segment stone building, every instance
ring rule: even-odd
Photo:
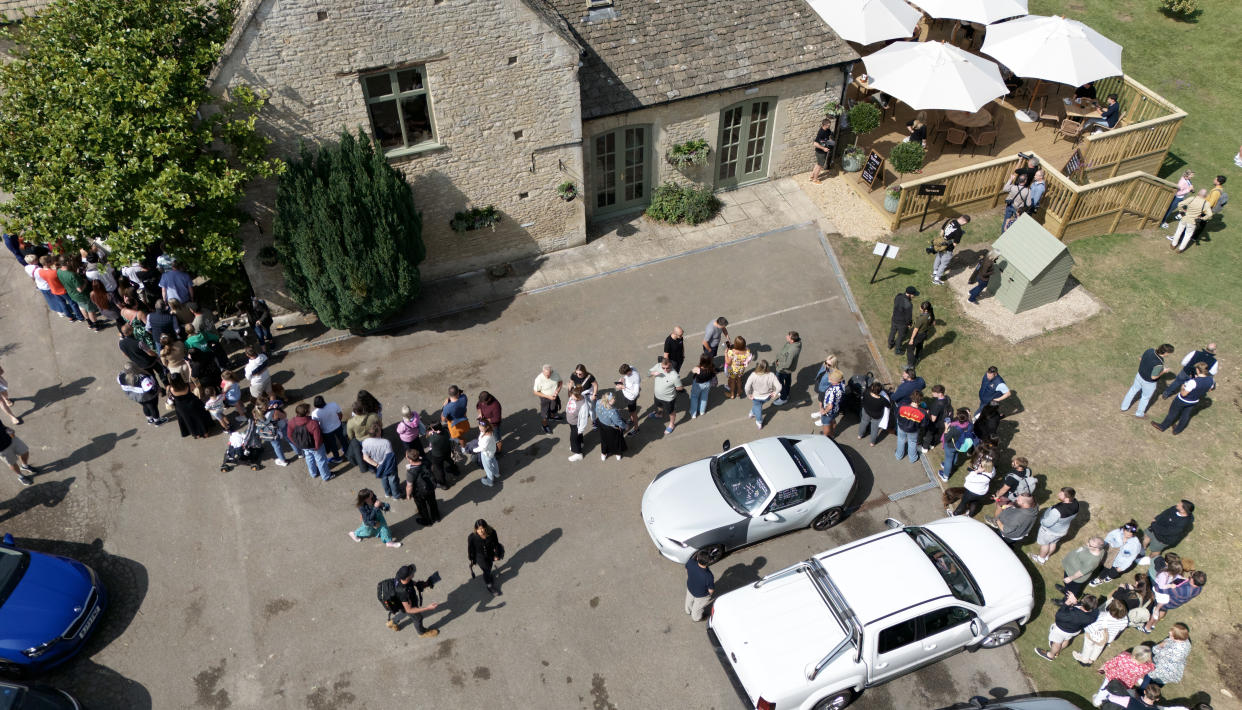
[[[295,157],[301,144],[335,140],[341,130],[361,128],[381,141],[392,164],[407,176],[424,219],[424,277],[430,279],[585,243],[588,223],[644,208],[654,186],[667,179],[725,189],[810,169],[811,144],[825,100],[840,98],[855,53],[801,0],[484,0],[246,0],[213,80],[213,91],[247,83],[271,94],[260,120],[280,156]],[[254,255],[270,240],[274,183],[255,186],[248,209],[257,220],[246,228],[247,269],[258,292],[285,306],[278,269],[260,267]],[[712,150],[707,165],[680,172],[663,158],[671,144],[697,138],[707,140]],[[448,227],[455,212],[490,205],[503,215],[495,228],[458,233]],[[583,197],[565,202],[555,191],[563,181],[573,181]]]

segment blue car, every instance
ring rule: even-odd
[[[0,544],[0,671],[14,673],[46,670],[66,661],[81,649],[92,630],[97,626],[106,603],[106,593],[95,571],[78,561],[17,548],[11,535],[6,534]]]

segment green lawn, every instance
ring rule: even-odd
[[[1234,564],[1242,515],[1235,478],[1242,469],[1242,447],[1237,443],[1242,410],[1237,364],[1242,360],[1242,304],[1227,291],[1242,272],[1242,259],[1234,244],[1240,230],[1217,222],[1210,243],[1173,256],[1159,232],[1098,236],[1071,242],[1077,280],[1107,306],[1105,311],[1081,323],[1014,345],[991,335],[966,316],[947,288],[930,284],[930,257],[923,252],[932,232],[905,229],[891,239],[903,248],[898,260],[885,262],[876,285],[867,284],[875,265],[870,243],[832,239],[869,327],[883,348],[893,294],[912,283],[935,304],[940,325],[933,351],[918,368],[929,384],[942,383],[960,406],[975,406],[978,382],[987,366],[997,364],[1025,409],[1007,421],[1010,455],[1025,455],[1051,490],[1070,484],[1090,506],[1090,519],[1068,544],[1073,548],[1091,534],[1102,534],[1133,517],[1143,526],[1157,513],[1184,496],[1198,503],[1196,527],[1179,551],[1210,575],[1208,587],[1196,601],[1165,618],[1151,637],[1127,630],[1101,659],[1141,642],[1161,640],[1175,620],[1190,624],[1194,647],[1185,681],[1167,688],[1166,697],[1184,698],[1200,691],[1208,693],[1215,707],[1242,707],[1242,672],[1236,652],[1242,645],[1236,600],[1242,573]],[[1165,172],[1180,171],[1183,162],[1198,173],[1195,185],[1209,186],[1211,175],[1224,174],[1242,191],[1242,172],[1231,161],[1242,135],[1229,128],[1242,113],[1242,96],[1231,88],[1242,62],[1231,47],[1242,20],[1242,3],[1206,0],[1197,23],[1175,22],[1158,13],[1156,0],[1031,0],[1031,13],[1067,15],[1086,22],[1123,45],[1126,72],[1189,112]],[[1209,341],[1217,341],[1222,360],[1217,392],[1182,435],[1159,434],[1145,422],[1117,411],[1144,349],[1168,341],[1177,347],[1176,357]],[[1045,606],[1017,644],[1023,666],[1039,689],[1068,691],[1089,698],[1100,681],[1094,670],[1079,667],[1066,652],[1053,664],[1036,657],[1032,647],[1045,645],[1053,608]],[[996,238],[1000,215],[975,215],[963,247],[982,247]],[[1061,551],[1043,568],[1028,564],[1040,587],[1059,581]],[[887,365],[897,373],[905,362],[887,351]],[[1152,405],[1149,418],[1163,418],[1168,402]],[[960,486],[961,468],[951,484]],[[1095,590],[1111,593],[1112,584]]]

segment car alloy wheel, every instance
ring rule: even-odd
[[[844,509],[838,505],[823,512],[815,518],[812,524],[813,528],[818,531],[823,531],[835,526],[840,523],[844,516]]]
[[[1017,637],[1019,630],[1014,624],[1009,623],[995,629],[982,639],[978,645],[982,648],[995,648],[1006,645],[1011,642]]]
[[[814,710],[839,710],[846,707],[851,704],[854,698],[854,692],[851,690],[844,690],[821,700],[814,706]]]
[[[723,545],[719,544],[714,544],[701,549],[708,556],[708,565],[712,564],[720,560],[724,556],[725,550]]]

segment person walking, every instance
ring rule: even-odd
[[[1138,399],[1138,404],[1134,417],[1143,418],[1161,377],[1172,371],[1165,363],[1165,356],[1174,352],[1174,346],[1166,343],[1154,348],[1149,348],[1141,355],[1137,373],[1130,388],[1121,402],[1121,412],[1126,412],[1137,395]]]
[[[680,375],[667,358],[662,358],[649,372],[649,376],[653,378],[654,409],[648,417],[657,419],[666,418],[667,422],[664,432],[669,435],[674,431],[676,424],[676,403],[677,395],[684,390]]]
[[[763,428],[763,404],[778,395],[782,384],[776,374],[769,371],[769,364],[767,360],[760,360],[746,381],[744,391],[746,395],[752,402],[751,410],[747,417],[754,419],[758,430]]]
[[[1108,546],[1104,538],[1097,536],[1092,536],[1085,544],[1077,548],[1067,555],[1062,561],[1063,573],[1062,583],[1055,585],[1055,589],[1064,594],[1081,595],[1087,584],[1104,560]]]
[[[1040,565],[1045,564],[1050,556],[1054,554],[1060,541],[1068,532],[1081,507],[1076,498],[1076,490],[1071,487],[1062,487],[1057,494],[1057,503],[1048,507],[1040,517],[1036,542],[1040,546],[1038,552],[1030,554],[1031,558]]]
[[[313,400],[313,408],[311,412],[311,417],[319,426],[325,450],[329,457],[327,463],[332,466],[344,459],[347,444],[344,427],[344,417],[341,408],[334,402],[327,402],[323,396],[316,396]]]
[[[1186,624],[1179,622],[1172,625],[1168,637],[1155,645],[1152,649],[1152,659],[1155,667],[1147,676],[1150,683],[1163,687],[1169,684],[1181,682],[1192,646],[1190,638],[1189,628]]]
[[[684,564],[687,571],[687,591],[685,596],[684,609],[694,622],[701,621],[704,617],[707,606],[711,603],[714,592],[715,579],[714,575],[708,567],[710,558],[705,550],[699,550]]]
[[[717,354],[718,348],[722,340],[727,343],[728,341],[728,329],[727,331],[728,320],[723,316],[719,316],[708,323],[705,327],[704,337],[702,344],[704,354],[708,354],[714,359]]]
[[[976,416],[985,405],[992,404],[999,406],[1000,402],[1010,397],[1012,393],[999,373],[997,366],[990,366],[982,379],[978,395],[980,404],[975,412]]]
[[[948,482],[961,455],[967,453],[974,444],[973,428],[969,410],[965,408],[959,408],[947,425],[941,440],[944,456],[944,460],[941,467],[938,471],[938,476],[942,482]]]
[[[473,532],[468,537],[468,557],[471,567],[471,576],[474,577],[473,567],[478,566],[481,571],[486,589],[494,595],[498,596],[502,594],[496,582],[493,570],[494,564],[504,558],[505,552],[496,532],[484,519],[479,519],[475,521]]]
[[[1035,648],[1035,653],[1042,658],[1049,661],[1055,660],[1061,651],[1080,633],[1097,619],[1098,598],[1092,595],[1087,595],[1080,599],[1073,594],[1069,594],[1060,609],[1055,613],[1054,622],[1050,628],[1048,639],[1049,649]]]
[[[1112,559],[1106,562],[1103,571],[1090,582],[1090,586],[1095,587],[1113,580],[1119,577],[1134,566],[1142,551],[1142,544],[1137,536],[1138,530],[1137,522],[1132,519],[1120,527],[1109,532],[1104,538],[1109,548],[1109,554]]]
[[[898,407],[896,420],[897,424],[896,433],[896,460],[900,461],[908,456],[911,463],[916,463],[919,459],[918,434],[926,417],[926,413],[922,405],[922,392],[917,390],[911,393],[909,402]]]
[[[439,635],[439,629],[426,629],[423,623],[423,614],[439,607],[438,603],[424,604],[422,594],[424,590],[433,587],[432,580],[414,581],[415,564],[402,565],[396,572],[395,581],[397,600],[401,606],[401,611],[389,614],[387,626],[394,631],[400,631],[402,627],[400,617],[404,616],[410,620],[416,632],[420,637],[433,638]]]
[[[891,404],[880,382],[874,381],[863,395],[860,410],[860,420],[858,430],[858,439],[861,440],[870,436],[870,447],[876,446],[880,434],[886,427],[885,415],[891,411]]]
[[[821,434],[832,439],[835,435],[835,421],[840,412],[841,403],[844,396],[844,374],[839,370],[833,369],[828,378],[829,384],[823,395],[819,412],[817,424],[821,427]]]
[[[1149,554],[1159,554],[1180,544],[1192,527],[1194,520],[1193,514],[1195,507],[1194,502],[1183,499],[1156,516],[1146,529],[1143,540],[1144,547]],[[1143,557],[1137,562],[1141,565],[1149,564],[1151,558]]]
[[[729,391],[728,399],[742,398],[743,394],[743,376],[747,368],[751,364],[753,356],[747,347],[746,340],[740,336],[736,336],[729,348],[725,353],[725,370],[727,377],[727,383]]]
[[[598,383],[596,377],[588,371],[584,364],[579,363],[571,373],[571,384],[580,387],[584,397],[593,403],[595,402],[598,392]]]
[[[679,326],[675,326],[670,333],[665,339],[664,344],[664,349],[662,357],[672,365],[674,371],[679,373],[685,359],[684,330]]]
[[[422,437],[425,432],[425,428],[421,421],[419,413],[408,406],[403,406],[401,412],[401,419],[396,426],[396,431],[406,450],[415,449],[422,452],[423,448]]]
[[[930,253],[934,253],[932,277],[932,283],[936,285],[943,285],[942,277],[949,266],[955,249],[965,235],[965,227],[972,219],[967,215],[961,215],[956,218],[951,218],[945,221],[929,247]]]
[[[533,391],[539,401],[539,410],[542,428],[545,434],[550,434],[551,430],[548,425],[548,420],[561,420],[559,394],[563,386],[563,382],[560,376],[555,372],[550,364],[544,364],[534,381]]]
[[[888,336],[888,347],[899,355],[904,354],[913,318],[913,298],[919,295],[918,291],[913,285],[907,286],[905,290],[895,295],[890,320],[890,330]]]
[[[638,431],[639,425],[637,414],[638,406],[637,402],[641,391],[641,375],[627,364],[622,364],[617,371],[622,378],[614,383],[619,390],[624,400],[631,426],[625,432],[626,436],[632,435]]]
[[[288,420],[286,428],[288,439],[299,452],[306,463],[310,477],[319,479],[324,482],[331,480],[333,476],[330,470],[321,428],[319,424],[311,415],[311,405],[302,402],[295,407],[295,416]]]
[[[1200,362],[1195,365],[1195,377],[1183,384],[1179,393],[1171,404],[1164,420],[1160,423],[1152,422],[1152,427],[1161,432],[1172,426],[1172,433],[1176,435],[1181,433],[1187,426],[1193,413],[1203,398],[1210,391],[1215,389],[1215,380],[1209,373],[1209,369],[1206,363]]]
[[[700,356],[699,364],[691,370],[690,419],[694,419],[706,412],[711,388],[716,381],[717,372],[712,358],[705,353]]]
[[[405,453],[405,494],[407,499],[413,499],[417,509],[416,521],[421,525],[429,526],[442,520],[435,496],[436,483],[429,467],[420,450],[416,448],[408,448]]]
[[[400,487],[396,469],[396,459],[392,445],[382,434],[381,424],[375,423],[371,427],[360,444],[363,459],[369,466],[373,467],[375,477],[380,480],[386,498],[397,499],[402,497],[403,493]]]
[[[388,548],[398,548],[402,546],[401,542],[393,540],[385,518],[384,513],[390,510],[389,504],[379,500],[372,490],[365,488],[361,488],[356,495],[355,505],[361,516],[361,525],[355,530],[349,531],[349,537],[356,542],[361,542],[362,539],[377,536]]]
[[[920,306],[920,310],[913,322],[913,329],[907,346],[906,355],[907,367],[914,367],[921,354],[925,342],[935,334],[935,313],[931,303],[927,301],[923,301]]]
[[[1180,221],[1174,232],[1167,238],[1170,242],[1170,249],[1179,253],[1185,250],[1195,235],[1197,220],[1201,219],[1205,221],[1211,217],[1213,212],[1207,198],[1209,192],[1205,189],[1200,189],[1195,196],[1184,199],[1177,208],[1180,215]]]
[[[473,451],[478,454],[485,474],[480,483],[491,488],[500,477],[499,465],[496,455],[496,438],[493,427],[488,423],[484,422],[480,424],[480,433],[477,445]]]
[[[206,438],[210,420],[202,401],[193,393],[191,383],[187,381],[178,373],[174,373],[169,377],[168,392],[173,402],[173,406],[177,416],[181,437],[191,436],[196,439]]]
[[[453,482],[462,475],[456,463],[452,457],[453,444],[452,440],[443,424],[436,422],[428,432],[426,456],[434,478],[441,489],[448,490]]]
[[[1162,219],[1160,229],[1168,229],[1170,221],[1178,211],[1179,204],[1194,190],[1191,180],[1195,174],[1193,170],[1185,170],[1177,183],[1177,189],[1167,210]]]
[[[606,461],[609,456],[613,456],[619,462],[627,448],[625,440],[626,423],[624,418],[615,408],[616,398],[613,392],[605,392],[600,398],[595,410],[601,438],[601,461]]]
[[[1097,618],[1083,630],[1083,652],[1072,652],[1072,656],[1081,666],[1091,666],[1098,658],[1106,646],[1113,642],[1128,625],[1128,610],[1125,603],[1113,597],[1108,603],[1106,608],[1099,610]]]
[[[442,404],[441,422],[446,428],[450,436],[456,443],[457,450],[461,458],[466,458],[466,442],[470,427],[467,411],[468,399],[464,392],[456,385],[451,385],[448,389],[447,397]]]
[[[570,429],[569,433],[571,449],[571,454],[567,460],[574,462],[582,460],[584,452],[584,437],[590,430],[594,421],[591,401],[585,397],[580,386],[575,385],[571,387],[566,406],[566,421]]]
[[[1219,373],[1219,362],[1217,358],[1217,343],[1209,343],[1201,349],[1186,354],[1180,362],[1180,367],[1174,380],[1163,390],[1162,396],[1165,400],[1177,393],[1186,382],[1196,376],[1196,364],[1203,363],[1208,366],[1208,374],[1214,377]]]
[[[981,257],[968,281],[974,285],[968,293],[968,302],[978,305],[978,299],[982,295],[994,273],[996,258],[990,251]]]
[[[117,381],[123,392],[132,400],[140,404],[148,423],[153,426],[158,426],[166,422],[167,418],[160,415],[158,403],[159,399],[159,388],[153,377],[140,369],[131,362],[126,364],[118,375]]]
[[[476,405],[479,422],[485,421],[491,425],[496,438],[497,456],[501,456],[503,448],[502,417],[502,407],[499,401],[488,391],[480,391]]]
[[[17,437],[13,429],[8,427],[0,427],[0,457],[10,468],[23,486],[32,486],[33,480],[28,474],[36,474],[40,471],[29,463],[29,448],[21,439]]]
[[[780,386],[780,392],[773,404],[778,406],[786,404],[790,396],[793,375],[797,367],[798,360],[802,346],[799,333],[791,330],[786,335],[786,341],[779,353],[776,364],[776,373]]]

